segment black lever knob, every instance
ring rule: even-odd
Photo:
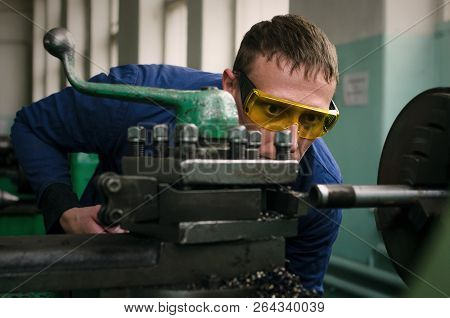
[[[45,49],[52,55],[56,57],[61,60],[64,60],[64,56],[68,55],[73,56],[75,48],[75,43],[72,34],[65,29],[60,27],[52,29],[45,34],[43,41]]]

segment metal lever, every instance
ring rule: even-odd
[[[62,61],[65,73],[72,86],[77,90],[83,93],[94,96],[118,99],[157,105],[174,106],[176,110],[177,123],[192,123],[199,127],[201,136],[212,138],[226,138],[228,129],[238,125],[238,117],[236,104],[231,94],[223,90],[215,89],[193,90],[181,90],[167,89],[119,84],[93,83],[82,80],[76,75],[74,65],[75,44],[71,35],[65,28],[54,28],[46,33],[44,37],[44,46],[48,52]]]

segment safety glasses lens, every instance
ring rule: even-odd
[[[327,113],[303,107],[290,105],[282,101],[275,100],[274,98],[265,98],[258,95],[264,94],[255,89],[249,96],[245,102],[244,111],[251,120],[261,127],[273,131],[278,131],[286,129],[294,125],[298,125],[298,132],[300,137],[310,139],[314,139],[323,135],[329,131],[337,121],[338,115],[333,113]],[[334,106],[332,110],[337,113],[337,108]]]
[[[250,105],[249,105],[247,114],[250,119],[260,126],[266,129],[271,130],[278,131],[283,130],[291,126],[293,121],[296,121],[295,117],[295,112],[289,107],[279,105],[272,103],[268,103],[260,100],[256,100]]]

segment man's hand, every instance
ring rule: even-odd
[[[110,227],[103,227],[100,223],[98,219],[97,215],[102,205],[96,205],[94,206],[79,208],[73,208],[68,210],[63,213],[59,221],[62,227],[66,233],[71,234],[90,234],[113,233],[126,233],[127,231],[122,229],[120,226]]]

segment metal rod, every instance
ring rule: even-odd
[[[349,208],[366,207],[395,206],[410,205],[415,203],[422,199],[445,199],[449,196],[447,190],[429,189],[415,189],[409,186],[403,185],[330,185],[320,184],[312,187],[309,194],[309,201],[315,206],[321,208]]]
[[[177,105],[180,101],[180,97],[187,95],[192,95],[192,91],[187,91],[173,90],[149,87],[142,87],[123,84],[115,84],[95,83],[84,81],[77,76],[75,70],[75,44],[72,35],[66,30],[62,28],[55,28],[48,32],[44,38],[44,46],[49,53],[61,60],[67,78],[74,88],[83,93],[95,96],[119,98],[137,102],[150,103],[158,102],[167,105]]]

